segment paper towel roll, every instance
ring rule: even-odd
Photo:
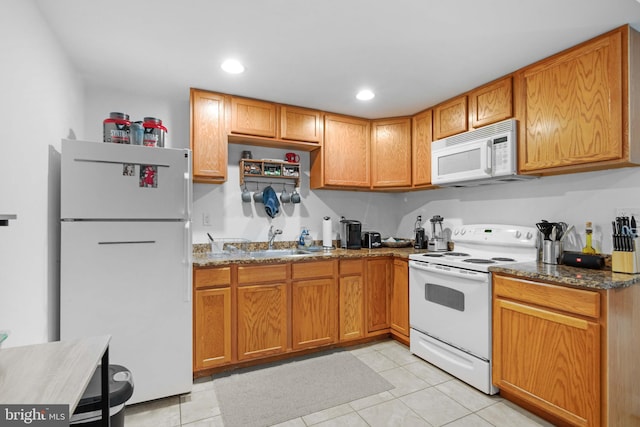
[[[332,241],[332,226],[330,217],[327,216],[323,218],[322,229],[322,233],[323,247],[327,248],[331,248],[333,246]]]

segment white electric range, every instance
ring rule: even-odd
[[[491,277],[488,267],[537,260],[537,228],[524,226],[493,224],[476,224],[456,227],[451,231],[455,251],[414,254],[409,256],[410,351],[489,395],[499,391],[491,382]]]

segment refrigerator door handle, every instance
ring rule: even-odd
[[[183,262],[185,269],[186,282],[185,289],[184,301],[191,302],[192,290],[192,249],[191,226],[191,221],[185,222],[184,253],[184,260]]]
[[[185,196],[186,216],[185,220],[190,221],[192,213],[191,211],[192,207],[192,195],[191,162],[190,153],[188,150],[185,154],[186,162],[186,172],[184,173],[185,193],[184,191]]]
[[[139,241],[99,241],[98,243],[99,245],[124,244],[122,245],[131,244],[154,244],[157,242],[154,240],[143,240]]]

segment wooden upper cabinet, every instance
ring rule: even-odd
[[[481,87],[470,92],[469,97],[470,123],[473,128],[477,128],[501,121],[513,117],[513,80],[512,75]]]
[[[468,121],[467,96],[465,95],[450,100],[433,108],[433,136],[434,140],[438,140],[456,134],[464,132],[468,130]]]
[[[557,173],[592,170],[610,167],[628,160],[628,109],[629,102],[627,86],[629,82],[628,53],[632,40],[628,38],[633,31],[633,38],[637,39],[637,33],[625,26],[529,66],[517,73],[518,103],[522,105],[520,128],[519,163],[521,171]]]
[[[250,99],[235,97],[231,97],[231,133],[276,138],[276,104],[268,102]]]
[[[306,151],[312,151],[318,148],[322,141],[323,131],[322,115],[320,111],[304,108],[278,104],[266,101],[236,97],[231,97],[231,112],[229,142],[246,144],[285,149],[298,149]]]
[[[412,186],[417,187],[425,186],[431,184],[431,149],[433,124],[432,115],[432,110],[427,110],[415,115],[412,119]]]
[[[220,183],[227,180],[227,161],[228,155],[225,122],[225,97],[226,96],[196,89],[190,89],[190,146],[193,158],[193,182]]]
[[[372,120],[371,156],[372,162],[372,187],[376,188],[395,187],[411,187],[411,118],[399,118],[386,120]]]
[[[322,117],[319,111],[302,108],[282,105],[280,108],[280,137],[283,139],[299,141],[312,142],[320,143],[322,136]]]
[[[370,124],[369,120],[337,115],[325,115],[323,155],[322,163],[323,167],[323,185],[329,187],[362,188],[370,188]]]

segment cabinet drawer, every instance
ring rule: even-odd
[[[534,282],[494,275],[493,287],[495,296],[507,298],[534,304],[566,312],[595,318],[599,318],[600,314],[600,297],[599,292],[572,288],[540,282]]]
[[[354,275],[363,273],[363,259],[357,259],[355,260],[340,260],[339,269],[339,275]]]
[[[207,287],[218,286],[224,285],[228,286],[231,281],[231,271],[230,267],[225,267],[221,268],[196,269],[194,273],[194,284],[196,289]]]
[[[276,264],[272,265],[250,266],[238,266],[238,284],[250,284],[271,282],[280,281],[285,281],[287,278],[287,264]]]
[[[334,276],[335,261],[331,260],[326,261],[310,262],[297,262],[292,264],[292,277],[294,280],[330,276]]]

